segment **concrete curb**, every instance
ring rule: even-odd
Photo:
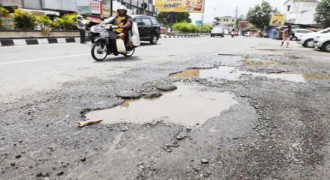
[[[160,37],[165,39],[168,38],[193,38],[202,37],[199,35],[167,35],[161,34],[161,36]]]
[[[47,38],[29,39],[0,39],[0,46],[17,46],[32,45],[36,45],[51,44],[70,43],[78,43],[80,42],[80,38],[78,37],[70,37],[66,38]],[[88,37],[85,37],[85,41],[89,41]]]

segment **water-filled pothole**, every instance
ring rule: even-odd
[[[91,120],[98,119],[102,119],[104,123],[112,124],[115,123],[120,123],[124,122],[141,124],[156,121],[162,120],[166,122],[170,122],[187,126],[201,125],[214,116],[219,116],[221,112],[228,109],[233,105],[237,104],[237,102],[234,95],[228,92],[218,93],[220,92],[202,91],[190,86],[183,85],[179,85],[177,90],[165,93],[161,97],[153,99],[148,99],[128,100],[120,106],[111,109],[92,111],[86,114],[86,119]]]
[[[232,81],[236,81],[242,79],[244,74],[245,75],[251,75],[257,77],[264,77],[272,79],[278,79],[295,82],[306,82],[306,80],[310,80],[311,78],[307,79],[303,74],[287,73],[272,73],[268,74],[264,73],[260,73],[244,71],[241,71],[235,67],[221,66],[220,67],[209,69],[189,69],[185,71],[171,75],[171,77],[182,78],[194,77],[195,78],[201,78],[212,79],[212,78],[228,80]]]

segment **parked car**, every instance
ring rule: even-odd
[[[304,47],[310,48],[314,48],[315,46],[314,40],[313,39],[317,36],[321,35],[322,34],[326,34],[330,33],[330,27],[327,28],[317,32],[312,33],[308,33],[302,36],[300,41],[297,42],[302,45]]]
[[[291,38],[292,41],[299,41],[303,35],[309,33],[310,33],[314,32],[306,29],[292,29],[293,35]]]
[[[220,36],[220,37],[224,37],[224,35],[225,35],[223,26],[219,24],[220,25],[216,25],[212,28],[211,33],[211,37]]]
[[[328,52],[330,52],[330,33],[324,33],[326,34],[321,34],[315,37],[313,40],[316,46],[321,50]]]
[[[157,19],[154,17],[143,15],[136,15],[132,16],[133,20],[137,23],[139,29],[140,39],[142,41],[148,41],[152,44],[157,44],[158,40],[160,37],[160,25]]]

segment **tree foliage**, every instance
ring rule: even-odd
[[[70,15],[65,15],[61,17],[57,18],[56,19],[57,22],[59,27],[62,29],[67,30],[71,30],[76,29],[77,15],[78,14],[68,14]]]
[[[174,13],[173,23],[182,22],[184,22],[191,23],[190,14],[188,13]],[[171,17],[170,13],[166,12],[163,12],[159,13],[157,17],[161,24],[162,24],[166,26],[170,25]]]
[[[316,22],[321,24],[325,27],[329,27],[330,25],[330,0],[322,0],[318,5],[316,9],[315,20]]]
[[[275,7],[275,9],[272,8],[268,2],[264,1],[261,5],[257,5],[252,9],[249,10],[247,15],[247,19],[250,23],[254,24],[257,28],[264,28],[268,26],[271,18],[271,14],[274,13],[278,13],[278,11]]]
[[[4,18],[8,17],[9,13],[10,12],[6,9],[2,7],[0,7],[0,29],[4,29],[3,22],[3,18]]]
[[[42,16],[37,16],[37,21],[41,27],[42,30],[44,30],[50,27],[51,27],[51,26],[53,22],[50,18],[49,16],[45,15],[40,15]]]
[[[199,25],[195,25],[185,22],[178,22],[173,25],[173,29],[175,32],[184,33],[196,33],[200,32],[201,27]],[[202,32],[206,33],[211,32],[212,26],[207,25],[203,25],[203,27]]]
[[[16,29],[25,30],[33,30],[35,28],[36,24],[36,16],[35,16],[31,13],[21,11],[20,9],[16,9],[14,13],[14,21],[15,27]]]

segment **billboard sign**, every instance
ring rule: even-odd
[[[270,26],[283,26],[285,21],[285,15],[283,14],[272,14],[272,17],[270,22]]]
[[[199,13],[203,13],[204,9],[204,1],[206,0],[155,0],[155,11],[158,12],[180,12]]]
[[[90,6],[78,6],[78,12],[80,12],[82,14],[91,14],[91,11]]]
[[[90,3],[91,9],[91,13],[94,14],[103,14],[101,12],[102,8],[101,4],[103,3],[99,1],[91,1]]]
[[[250,24],[248,21],[240,21],[239,24],[239,29],[244,30],[249,28]]]
[[[200,25],[204,24],[203,23],[203,21],[201,20],[197,20],[196,19],[195,24]]]

